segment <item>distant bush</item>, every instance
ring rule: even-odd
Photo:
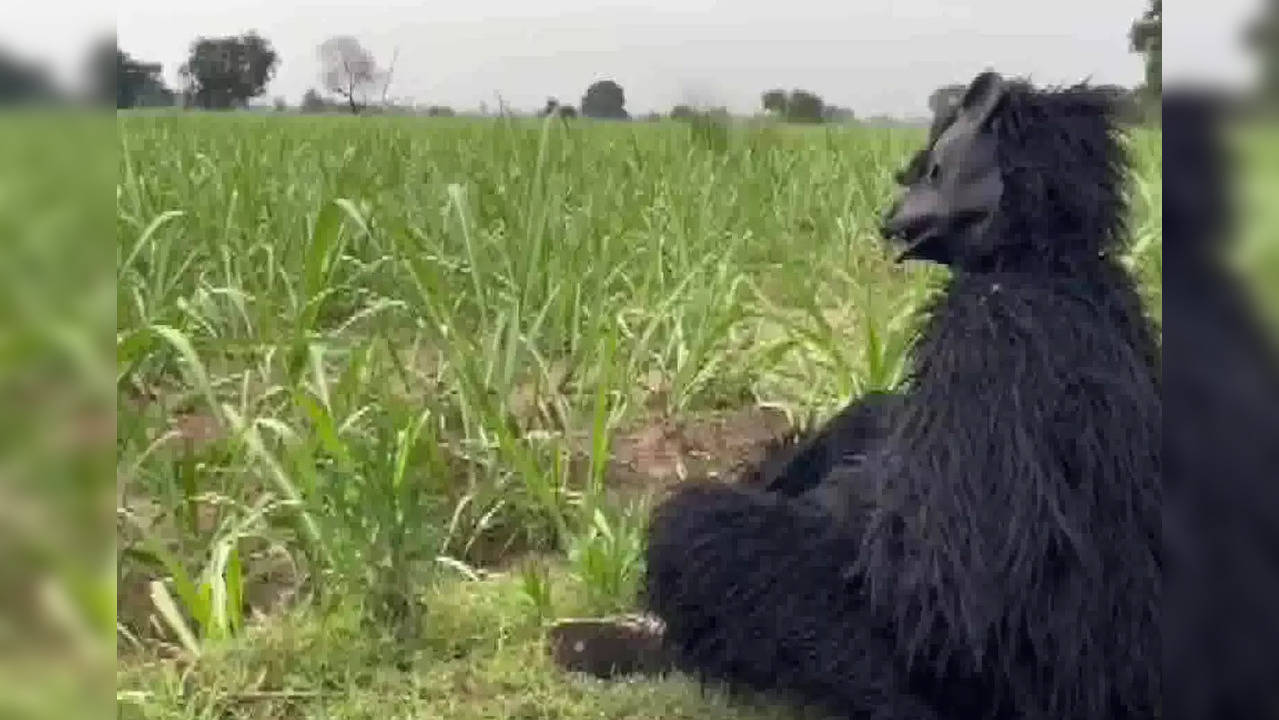
[[[846,123],[853,122],[856,118],[852,109],[846,107],[831,105],[826,105],[823,110],[823,121],[833,123]]]
[[[780,89],[768,90],[761,95],[761,103],[764,110],[789,122],[820,123],[828,119],[826,112],[830,111],[840,114],[846,113],[850,118],[853,111],[832,106],[828,107],[820,96],[812,92],[800,89],[796,89],[789,92]]]
[[[729,143],[729,124],[731,117],[726,108],[716,108],[705,110],[696,110],[686,105],[678,105],[670,112],[670,118],[689,123],[689,130],[692,141],[718,154],[727,151]]]
[[[538,117],[546,117],[552,115],[556,115],[563,118],[573,118],[577,117],[578,113],[577,109],[571,105],[564,105],[554,98],[548,98],[547,102],[543,109],[538,112]]]
[[[302,112],[307,113],[318,113],[328,111],[332,104],[328,101],[314,88],[310,88],[305,92],[300,105]]]
[[[589,87],[581,102],[581,111],[584,116],[594,118],[617,119],[629,119],[629,115],[625,109],[625,97],[623,89],[619,84],[612,80],[602,80],[594,83]]]
[[[689,120],[697,115],[697,111],[692,106],[681,104],[675,106],[670,113],[670,118],[680,120]]]

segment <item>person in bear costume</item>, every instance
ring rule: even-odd
[[[693,482],[682,484],[655,509],[650,528],[643,602],[664,648],[662,664],[735,688],[781,693],[846,717],[870,720],[951,718],[1092,720],[1157,717],[1160,691],[1161,396],[1159,349],[1132,279],[1116,256],[1125,237],[1127,160],[1108,96],[1087,86],[1044,90],[988,72],[973,80],[959,105],[936,122],[927,145],[898,177],[905,190],[889,212],[883,234],[901,244],[900,258],[943,263],[952,272],[927,308],[912,350],[910,378],[900,391],[859,398],[816,434],[772,451],[747,483]]]

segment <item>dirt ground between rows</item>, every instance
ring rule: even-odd
[[[638,499],[655,499],[679,482],[701,479],[731,479],[761,459],[769,444],[785,438],[793,429],[786,412],[773,407],[755,406],[686,416],[641,419],[616,430],[611,438],[610,459],[604,478],[605,502],[618,507]],[[245,598],[249,613],[272,614],[295,600],[305,581],[303,573],[279,547],[245,548]],[[156,578],[132,565],[118,577],[117,606],[120,623],[142,638],[159,632],[150,591],[150,582]],[[192,413],[176,415],[169,424],[170,441],[176,453],[192,452],[219,441],[220,427],[214,418]],[[168,520],[158,517],[159,507],[153,500],[121,490],[121,502],[136,519],[162,524]],[[578,469],[572,472],[584,477],[589,462],[590,437],[581,436],[570,441]],[[480,565],[506,566],[518,558],[507,551],[486,559],[482,550],[477,559]],[[201,508],[208,511],[210,526],[213,521],[213,508]]]

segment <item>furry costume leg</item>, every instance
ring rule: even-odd
[[[682,488],[656,510],[649,535],[647,607],[666,621],[666,639],[679,667],[705,679],[727,681],[738,687],[789,692],[803,698],[817,698],[844,717],[874,720],[939,718],[937,712],[899,686],[904,676],[894,658],[892,633],[879,628],[863,607],[857,579],[849,573],[850,559],[856,556],[857,536],[833,523],[817,505],[772,493],[711,483],[694,483]]]
[[[793,497],[801,495],[815,488],[837,466],[858,461],[883,439],[891,427],[892,412],[902,403],[900,394],[881,392],[872,392],[852,402],[817,431],[802,438],[792,446],[771,452],[758,469],[759,485],[770,491]]]

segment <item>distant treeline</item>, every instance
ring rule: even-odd
[[[261,99],[281,60],[270,41],[252,31],[238,35],[198,37],[190,44],[186,61],[179,67],[180,88],[166,87],[159,63],[136,59],[120,48],[113,35],[94,46],[85,61],[87,96],[101,104],[115,103],[116,108],[176,106],[205,109],[273,108],[280,111],[406,114],[431,116],[521,114],[500,101],[497,107],[462,111],[439,104],[420,105],[392,96],[396,56],[383,63],[352,36],[329,37],[316,48],[318,84],[295,103],[280,96],[264,103]],[[1104,86],[1114,94],[1124,117],[1132,122],[1157,121],[1162,89],[1162,0],[1148,0],[1148,7],[1127,28],[1128,49],[1144,58],[1145,80],[1139,87]],[[896,118],[880,114],[861,118],[852,109],[830,103],[812,90],[774,88],[761,93],[758,114],[794,123],[860,123],[877,127],[926,124],[923,118]],[[1247,99],[1254,106],[1279,105],[1279,3],[1268,3],[1249,25],[1241,40],[1257,58],[1261,69],[1257,91]],[[59,89],[46,68],[0,50],[0,104],[66,101],[69,93]],[[612,78],[592,82],[575,105],[550,97],[542,109],[523,112],[530,115],[630,120],[623,86]],[[722,118],[728,115],[726,109],[678,104],[665,113],[645,113],[640,119]],[[963,86],[946,84],[926,99],[933,113],[956,99]]]

